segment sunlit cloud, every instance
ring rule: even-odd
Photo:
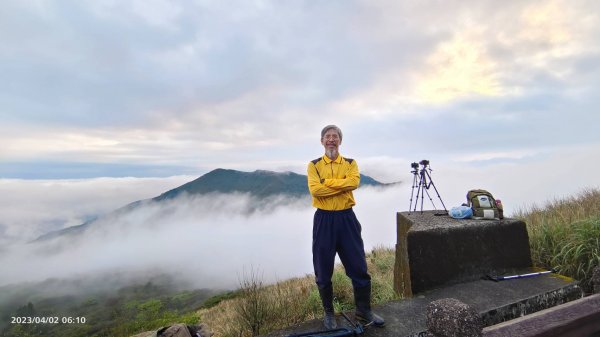
[[[520,18],[523,28],[518,36],[519,39],[523,39],[533,43],[543,43],[548,44],[553,47],[566,47],[569,42],[574,38],[570,21],[572,18],[573,13],[566,1],[546,1],[531,4],[522,11]]]
[[[485,35],[470,32],[456,34],[451,40],[440,44],[433,53],[427,58],[428,70],[416,86],[416,94],[422,101],[433,103],[441,103],[468,96],[498,96],[503,95],[505,91],[497,76],[498,71],[496,61],[488,54],[484,44]]]

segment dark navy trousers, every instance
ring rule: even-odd
[[[331,279],[333,274],[336,253],[338,254],[348,276],[352,281],[354,288],[360,288],[371,285],[371,278],[367,271],[363,240],[361,236],[361,226],[351,207],[350,209],[338,211],[328,211],[319,209],[315,212],[313,226],[313,244],[312,242],[313,264],[316,277],[316,282],[319,288],[326,288],[332,285]]]

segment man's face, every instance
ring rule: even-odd
[[[339,136],[339,135],[335,129],[329,129],[324,135],[321,140],[321,142],[325,149],[325,151],[330,153],[333,151],[337,153],[339,150],[339,146],[342,142]]]

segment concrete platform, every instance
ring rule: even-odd
[[[488,273],[500,274],[513,273],[516,268],[526,268],[532,266],[527,230],[524,222],[516,219],[490,220],[454,219],[447,215],[436,216],[434,211],[397,213],[397,236],[395,275],[395,290],[406,298],[416,294],[450,284],[475,280]]]
[[[364,334],[365,337],[391,337],[424,336],[426,331],[426,307],[432,301],[444,298],[455,298],[469,305],[481,315],[486,326],[488,326],[535,312],[563,303],[581,298],[583,294],[577,283],[570,279],[552,274],[529,278],[509,280],[499,282],[480,280],[451,285],[446,287],[421,293],[412,298],[391,302],[375,307],[375,312],[385,318],[387,327],[381,328],[368,327]],[[286,329],[268,334],[269,337],[280,337],[295,333],[323,330],[321,320],[312,320]],[[342,316],[338,316],[338,324],[346,323]],[[521,272],[527,272],[532,270],[521,270]],[[349,312],[350,317],[354,316]]]

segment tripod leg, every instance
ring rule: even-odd
[[[424,195],[427,189],[427,182],[424,169],[422,169],[420,174],[421,180],[421,181],[420,185],[422,190],[421,195],[421,214],[423,213],[424,197]]]
[[[421,195],[421,203],[420,212],[423,213],[424,197],[425,185],[423,185],[423,193]]]
[[[422,186],[422,180],[420,180],[417,189],[417,193],[414,208],[414,210],[412,211],[416,212],[417,205],[419,200],[419,195],[421,194]]]
[[[409,209],[409,214],[410,214],[412,207],[412,202],[415,188],[417,187],[417,175],[418,174],[414,173],[412,187],[410,200]]]
[[[429,173],[426,172],[426,173],[429,177],[430,185],[433,186],[434,189],[443,207],[447,214],[448,212],[438,191],[429,174]]]
[[[428,191],[428,188],[426,191],[427,195],[431,202],[434,209],[435,210],[437,211],[437,209],[433,200]]]

